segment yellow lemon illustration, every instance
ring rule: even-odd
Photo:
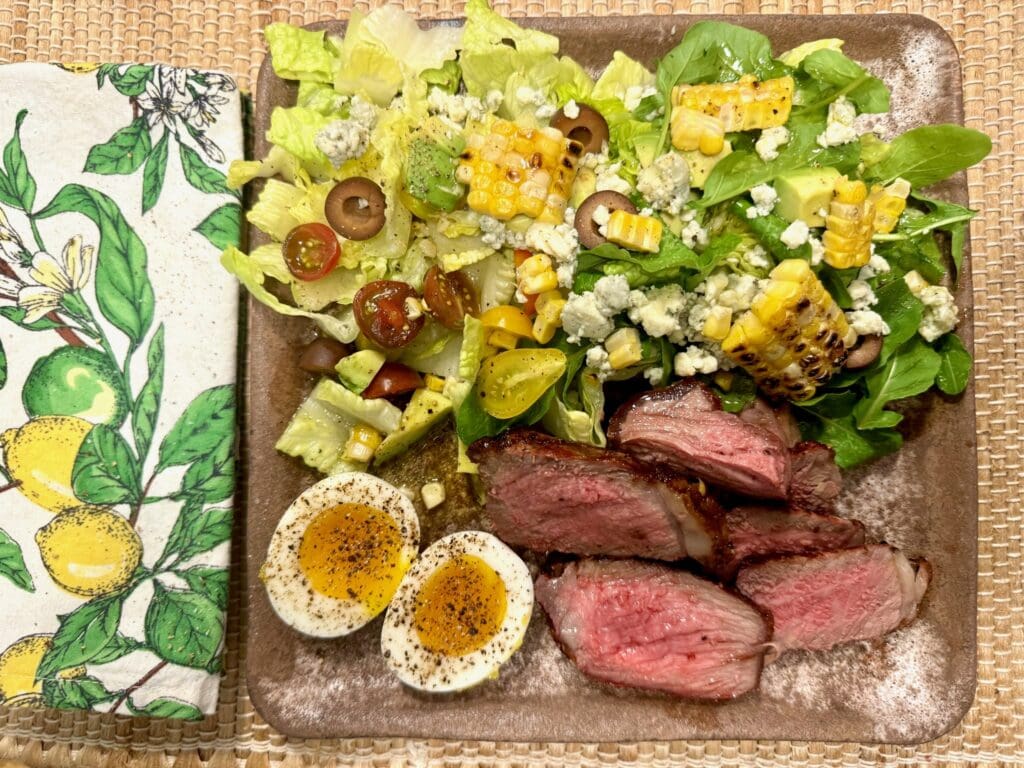
[[[44,655],[49,649],[52,641],[52,635],[40,634],[20,638],[0,654],[0,702],[16,705],[38,705],[42,703],[41,691],[43,685],[35,680],[37,670]],[[62,678],[81,677],[86,671],[82,666],[60,672]]]
[[[0,447],[3,451],[8,470],[13,480],[19,482],[21,492],[31,501],[53,512],[59,512],[82,504],[75,498],[72,486],[72,471],[77,454],[93,424],[80,418],[69,416],[46,416],[32,419],[21,427],[9,429],[0,435]]]
[[[88,597],[111,593],[125,586],[140,563],[142,555],[142,541],[126,518],[108,509],[92,506],[82,506],[60,514],[36,533],[36,540],[43,563],[55,583],[73,594]]]

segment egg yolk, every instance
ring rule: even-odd
[[[331,598],[352,600],[361,603],[374,615],[383,610],[395,592],[408,565],[402,551],[403,539],[400,528],[391,516],[382,510],[359,503],[343,503],[324,510],[311,521],[303,535],[299,549],[300,568],[316,592]]]
[[[459,555],[448,560],[430,575],[419,592],[415,601],[414,624],[421,643],[429,652],[456,657],[464,656],[483,647],[496,635],[505,617],[507,601],[505,583],[492,567],[481,558],[470,555]]]

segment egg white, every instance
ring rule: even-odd
[[[315,637],[330,638],[347,635],[371,621],[380,611],[372,612],[361,602],[330,597],[316,591],[300,567],[299,547],[306,529],[321,511],[343,503],[359,503],[382,510],[394,520],[402,534],[400,563],[406,568],[416,557],[419,545],[420,527],[415,509],[409,498],[392,485],[371,474],[360,472],[350,472],[327,477],[300,494],[289,507],[277,525],[268,549],[266,560],[260,573],[272,606],[281,620],[303,634]]]
[[[389,668],[408,686],[429,692],[449,692],[463,690],[497,675],[499,669],[521,645],[532,614],[534,599],[533,583],[527,566],[513,551],[491,534],[478,531],[465,531],[452,534],[439,540],[426,549],[406,574],[388,608],[382,631],[381,647]],[[484,646],[463,656],[453,656],[427,650],[413,625],[417,595],[433,572],[449,560],[462,555],[475,556],[487,563],[504,583],[506,594],[505,616],[497,632]]]

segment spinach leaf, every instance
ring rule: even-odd
[[[813,103],[809,103],[804,109],[817,108],[844,96],[855,105],[860,113],[883,113],[889,110],[890,93],[885,84],[839,51],[826,49],[813,52],[802,61],[799,68],[801,72],[813,80],[820,87]]]
[[[596,282],[603,276],[603,273],[590,271],[584,272],[577,271],[574,277],[572,289],[576,294],[581,294],[587,291],[591,291],[595,288]]]
[[[895,429],[885,428],[862,431],[857,428],[852,412],[857,399],[856,393],[848,391],[840,393],[829,394],[816,398],[813,403],[797,403],[797,412],[802,434],[807,438],[817,440],[832,447],[836,455],[836,463],[844,470],[897,451],[902,446],[902,436]]]
[[[968,382],[973,361],[970,353],[964,346],[960,338],[952,332],[940,338],[936,346],[937,351],[941,358],[941,363],[936,379],[936,384],[941,391],[949,395],[957,395],[964,391]]]
[[[871,429],[894,426],[903,419],[898,413],[884,409],[885,405],[893,401],[918,395],[928,390],[935,381],[942,362],[941,356],[919,337],[914,337],[904,345],[882,365],[874,369],[864,377],[868,395],[859,401],[853,411],[859,429]]]
[[[986,134],[954,124],[943,124],[920,127],[910,130],[890,142],[890,151],[884,160],[865,171],[868,178],[887,183],[899,177],[904,178],[915,187],[925,187],[943,180],[979,162],[989,154],[992,145],[991,140]]]

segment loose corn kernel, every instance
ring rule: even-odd
[[[699,150],[703,155],[714,156],[723,150],[725,142],[725,128],[721,119],[698,110],[680,106],[672,109],[670,121],[671,144],[677,149],[684,151]]]
[[[892,233],[906,207],[907,198],[911,190],[911,184],[902,178],[898,178],[886,187],[874,186],[869,197],[875,205],[875,211],[873,223],[874,231],[880,233]]]
[[[721,341],[728,335],[732,321],[732,308],[718,305],[714,307],[709,311],[702,330],[704,336],[714,341]]]
[[[824,262],[837,269],[865,266],[870,259],[871,239],[873,234],[874,204],[868,197],[866,185],[860,180],[851,181],[845,177],[840,177],[837,181],[825,223],[826,228],[822,238],[824,249]]]
[[[847,352],[846,345],[850,329],[844,315],[805,260],[798,259],[783,260],[771,273],[767,286],[755,297],[752,307],[738,318],[722,343],[723,352],[754,377],[760,389],[770,396],[800,400],[812,397],[818,386],[826,381],[844,362]]]
[[[753,75],[745,75],[738,82],[691,85],[686,84],[678,85],[673,89],[671,102],[674,108],[678,107],[695,110],[720,119],[725,133],[782,126],[787,121],[792,107],[794,84],[793,77],[787,76],[758,82]]]
[[[382,441],[382,436],[378,431],[365,424],[358,424],[352,430],[343,452],[343,459],[351,461],[368,463],[372,458],[375,451]]]
[[[429,510],[436,508],[446,500],[446,490],[445,485],[441,482],[432,482],[424,484],[421,488],[421,495],[425,508]]]
[[[730,371],[724,371],[720,370],[713,375],[713,382],[721,389],[726,392],[731,391],[734,381],[734,374]]]
[[[561,223],[572,188],[583,147],[581,143],[567,138],[558,130],[550,127],[534,129],[522,128],[511,122],[499,119],[494,121],[488,133],[471,132],[456,172],[457,181],[468,185],[467,205],[474,210],[501,220],[507,220],[518,214],[552,223]]]
[[[550,257],[542,253],[537,253],[523,261],[517,269],[517,285],[523,294],[538,294],[555,289],[558,285],[557,274],[553,267]]]
[[[487,344],[496,349],[501,350],[508,350],[516,348],[520,337],[506,330],[498,328],[491,331],[487,338]]]
[[[479,318],[483,328],[488,329],[502,329],[522,338],[529,338],[532,334],[532,327],[530,319],[522,309],[509,305],[499,305],[484,312]]]
[[[631,250],[650,252],[656,252],[659,247],[663,228],[660,220],[652,217],[633,214],[623,210],[616,210],[611,213],[607,224],[605,236],[607,240]]]
[[[424,378],[425,387],[432,391],[440,393],[443,392],[445,385],[445,378],[437,376],[433,374],[426,374]]]
[[[605,340],[604,344],[608,354],[609,365],[614,370],[620,370],[639,363],[643,357],[639,333],[635,328],[625,327],[614,332]]]
[[[533,336],[536,341],[542,344],[548,343],[553,337],[560,326],[562,313],[567,302],[558,291],[549,291],[540,295],[537,299],[536,306],[537,314],[533,324]]]

